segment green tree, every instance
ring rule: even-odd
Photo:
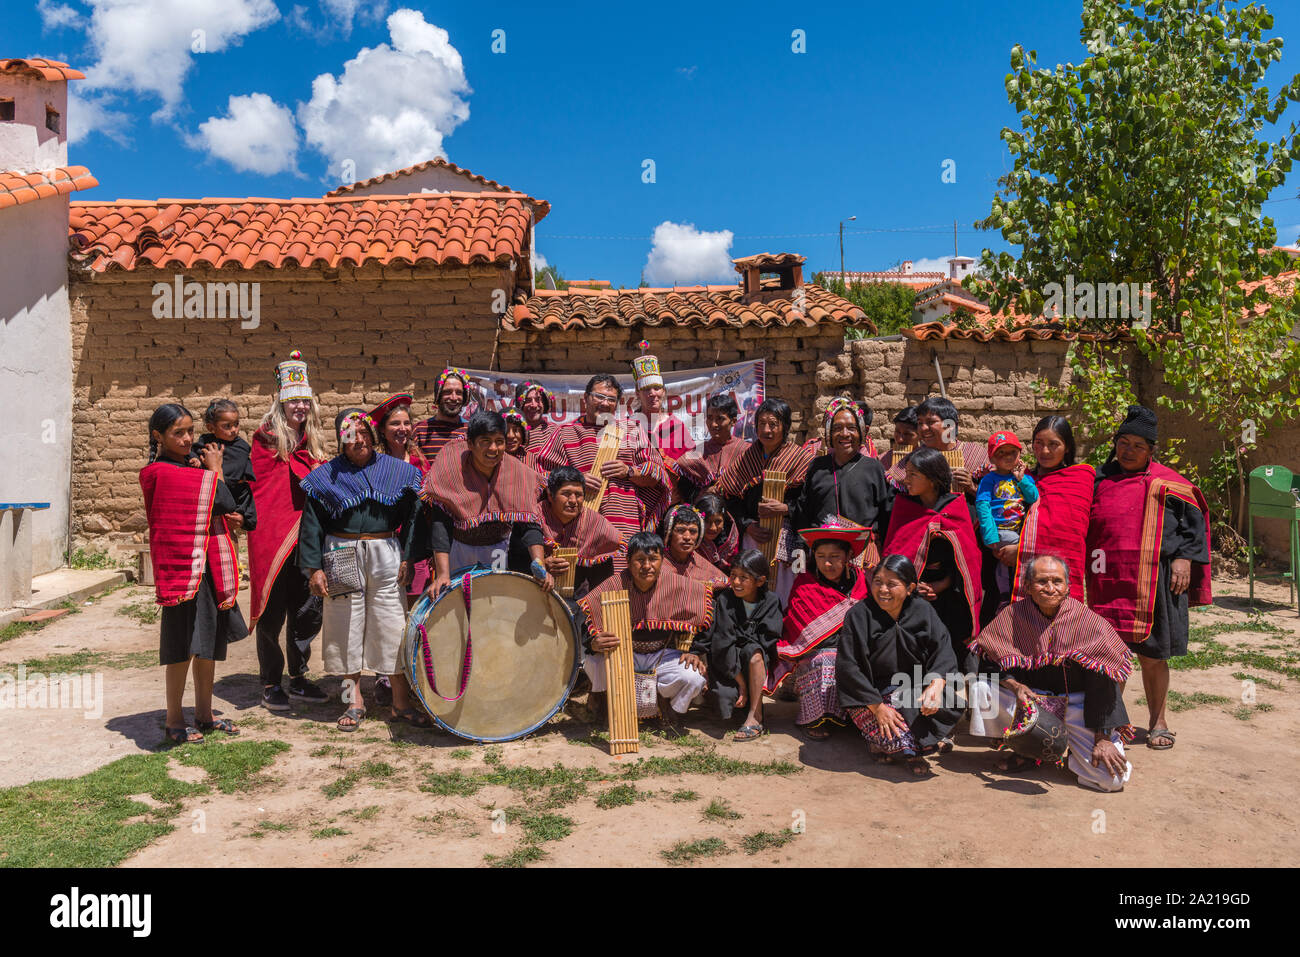
[[[863,310],[876,326],[876,335],[892,335],[912,325],[912,315],[915,298],[915,289],[903,284],[886,282],[852,283],[847,288],[842,280],[833,273],[817,273],[814,277],[814,282],[831,292],[846,299]],[[864,338],[869,332],[864,329],[849,329],[846,338]]]
[[[1115,360],[1115,346],[1088,342],[1071,349],[1077,379],[1066,404],[1082,411],[1084,436],[1095,441],[1107,436],[1123,410],[1105,406],[1126,391],[1143,399],[1151,368],[1160,366],[1173,396],[1159,396],[1159,405],[1188,413],[1216,434],[1221,457],[1206,478],[1236,476],[1239,528],[1247,452],[1267,427],[1296,415],[1300,345],[1289,338],[1297,313],[1292,295],[1273,296],[1263,280],[1290,267],[1288,255],[1272,250],[1277,230],[1261,204],[1285,180],[1297,148],[1294,124],[1274,143],[1260,137],[1300,95],[1300,76],[1292,77],[1274,97],[1261,83],[1267,68],[1281,58],[1282,38],[1266,36],[1274,17],[1264,7],[1216,0],[1084,0],[1080,38],[1089,55],[1082,61],[1040,70],[1035,53],[1015,45],[1005,83],[1009,100],[1021,115],[1020,129],[1001,131],[1014,162],[980,227],[998,230],[1021,254],[982,252],[982,275],[965,283],[993,307],[1037,316],[1053,300],[1061,319],[1082,331],[1133,337],[1138,348],[1131,370]],[[1126,306],[1119,295],[1064,301],[1057,289],[1068,284],[1078,290],[1141,290]]]
[[[555,266],[550,265],[534,271],[534,284],[537,289],[553,288],[563,290],[568,288],[568,284]],[[554,283],[553,287],[547,282],[548,277]]]

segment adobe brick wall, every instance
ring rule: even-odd
[[[301,349],[326,422],[348,404],[369,408],[396,391],[412,391],[418,418],[431,412],[434,380],[445,364],[535,372],[625,372],[639,340],[645,337],[666,367],[700,367],[758,358],[767,359],[767,392],[792,402],[798,432],[817,399],[816,364],[840,353],[844,344],[840,327],[749,330],[618,327],[557,333],[499,331],[492,294],[513,287],[513,273],[488,266],[450,270],[369,266],[327,277],[319,273],[266,270],[237,276],[199,271],[184,274],[187,281],[260,281],[260,326],[241,330],[239,320],[157,319],[152,315],[154,282],[172,283],[172,273],[74,276],[70,282],[73,364],[72,528],[74,547],[107,548],[143,539],[146,526],[137,472],[147,462],[147,422],[156,406],[178,400],[198,416],[213,397],[230,397],[241,405],[241,428],[247,439],[274,395],[273,368],[294,349]]]

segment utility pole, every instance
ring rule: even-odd
[[[844,258],[843,233],[844,221],[840,221],[839,226],[839,237],[841,268],[841,281],[847,292],[847,287]],[[848,221],[856,221],[856,215],[848,218]]]

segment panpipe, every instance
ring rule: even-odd
[[[613,634],[619,638],[619,646],[606,654],[606,672],[610,754],[617,755],[639,751],[639,729],[637,711],[630,605],[627,590],[614,590],[601,597],[602,630]]]
[[[775,572],[774,565],[779,547],[784,518],[780,514],[761,520],[761,525],[771,533],[767,541],[761,544],[761,548],[768,565],[770,582],[775,582]],[[786,489],[787,473],[783,471],[765,470],[763,474],[762,498],[783,501]]]
[[[554,550],[552,557],[563,560],[568,562],[568,568],[556,577],[557,590],[563,598],[572,598],[575,585],[575,577],[579,548],[558,548]]]
[[[914,444],[907,446],[899,446],[891,449],[890,468],[896,467],[909,455],[917,448]]]
[[[945,450],[941,453],[948,463],[951,469],[963,469],[966,467],[963,451],[960,448],[952,450]]]
[[[598,512],[609,481],[601,476],[601,469],[603,465],[616,459],[622,444],[624,436],[623,430],[616,423],[609,423],[602,432],[594,461],[587,474],[602,480],[599,487],[595,492],[587,490],[584,500],[585,507]]]

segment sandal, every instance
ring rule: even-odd
[[[366,716],[366,709],[362,708],[348,708],[338,720],[336,724],[337,728],[344,732],[355,732],[359,727],[361,720]],[[353,723],[348,725],[344,723],[344,719],[351,719]]]
[[[401,710],[393,708],[391,720],[395,723],[405,723],[417,728],[428,729],[432,727],[432,720],[428,714],[413,707]]]
[[[174,744],[178,745],[190,743],[202,743],[205,739],[198,729],[192,726],[180,728],[165,727],[165,733],[167,738]]]
[[[1010,752],[1003,754],[998,754],[995,759],[995,767],[1001,772],[1012,772],[1020,770],[1028,766],[1036,764],[1032,759],[1023,756],[1014,752]]]
[[[760,737],[766,734],[766,729],[761,725],[750,725],[746,724],[737,730],[732,738],[736,741],[750,741]]]
[[[240,731],[229,719],[223,718],[208,721],[196,721],[196,725],[198,730],[206,734],[214,731],[220,731],[230,736],[238,736]]]
[[[906,759],[905,764],[908,770],[916,777],[926,777],[933,773],[929,763],[924,757],[918,755]]]
[[[1175,744],[1176,732],[1166,728],[1148,730],[1146,746],[1151,749],[1156,750],[1167,750],[1172,748]],[[1156,739],[1167,740],[1168,743],[1162,744],[1157,744],[1153,743]]]
[[[827,740],[830,736],[830,731],[824,728],[818,727],[808,727],[803,729],[804,733],[810,738],[814,740]]]
[[[954,740],[950,737],[945,737],[938,742],[934,749],[935,753],[941,755],[949,753],[955,749]]]

